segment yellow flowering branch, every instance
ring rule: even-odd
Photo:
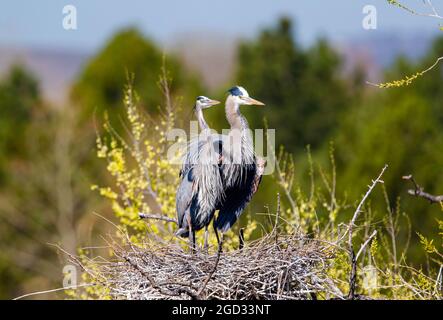
[[[367,84],[383,89],[398,87],[408,86],[409,85],[417,79],[433,69],[438,65],[441,60],[443,60],[443,56],[437,59],[432,66],[422,71],[416,73],[410,76],[406,76],[405,78],[398,80],[390,81],[392,82],[378,83],[378,84],[370,82],[367,82]]]

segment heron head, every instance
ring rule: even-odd
[[[220,102],[216,100],[213,100],[205,96],[199,96],[198,98],[197,96],[195,108],[198,109],[205,109],[215,105],[219,104]]]
[[[240,86],[236,86],[228,90],[228,91],[235,101],[236,102],[240,105],[252,105],[262,106],[266,105],[262,102],[252,98],[244,88]]]

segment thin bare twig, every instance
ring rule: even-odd
[[[363,244],[356,255],[355,259],[357,262],[360,255],[368,244],[369,244],[373,237],[374,238],[376,236],[377,232],[375,229],[373,232],[367,239]]]
[[[87,283],[89,284],[83,284],[75,285],[64,287],[53,289],[35,292],[29,293],[13,298],[13,300],[18,300],[32,296],[56,292],[76,289],[82,287],[88,287],[96,285],[91,283],[92,284]]]
[[[351,243],[352,237],[353,227],[355,226],[355,222],[358,216],[362,211],[362,208],[365,202],[375,187],[378,183],[385,183],[381,179],[381,178],[388,167],[387,163],[383,168],[378,177],[374,180],[372,180],[372,185],[368,186],[368,190],[362,199],[357,207],[349,224],[348,227],[344,233],[338,240],[337,242],[339,242],[344,239],[344,237],[348,234],[349,234],[348,241],[348,243]]]
[[[208,275],[200,289],[197,293],[197,295],[199,298],[206,287],[208,283],[214,274],[218,266],[220,259],[221,254],[222,252],[223,234],[222,235],[222,239],[220,243],[219,242],[219,247],[217,253],[216,260],[214,264],[214,266],[210,273]]]
[[[388,0],[389,3],[398,7],[412,14],[417,16],[428,17],[439,19],[443,19],[443,16],[442,16],[438,13],[431,0],[423,0],[424,4],[428,6],[431,9],[432,13],[425,13],[419,12],[401,3],[397,0]]]
[[[414,186],[414,189],[410,189],[408,190],[408,194],[413,195],[411,196],[421,197],[427,200],[431,203],[442,203],[443,201],[443,195],[433,195],[423,191],[425,190],[419,185],[418,184],[413,177],[411,173],[410,175],[404,176],[403,175],[403,180],[410,180]]]
[[[373,180],[371,185],[369,185],[368,190],[357,207],[352,218],[344,235],[348,234],[348,247],[350,259],[351,269],[349,280],[349,288],[348,299],[355,300],[355,296],[357,273],[357,265],[358,253],[356,256],[354,249],[352,239],[353,241],[353,230],[355,226],[355,222],[357,218],[362,211],[362,208],[365,202],[375,187],[379,183],[383,183],[382,176],[389,165],[385,165],[380,173],[377,178]]]
[[[172,223],[178,224],[178,222],[176,219],[167,217],[163,215],[154,214],[140,213],[139,214],[140,219],[148,219],[159,220]]]

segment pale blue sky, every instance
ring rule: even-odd
[[[387,4],[386,0],[267,0],[225,0],[221,1],[197,0],[165,0],[159,1],[135,0],[120,1],[100,0],[41,0],[37,1],[21,0],[2,0],[0,7],[0,46],[24,46],[56,48],[69,48],[86,51],[92,51],[103,45],[104,41],[120,28],[130,25],[137,26],[147,35],[162,43],[167,43],[180,33],[197,32],[212,32],[223,33],[230,37],[248,37],[253,35],[262,27],[272,24],[276,18],[284,14],[294,18],[297,26],[297,38],[304,44],[308,45],[319,36],[326,36],[334,40],[345,40],[349,38],[363,38],[375,33],[394,32],[404,34],[415,32],[423,32],[428,33],[437,32],[439,21],[431,18],[414,16]],[[76,5],[78,12],[78,31],[67,31],[62,28],[62,7],[67,4]],[[365,31],[360,24],[363,18],[362,7],[368,4],[376,5],[378,13],[378,29],[374,31]],[[404,0],[403,2],[416,8],[420,11],[426,11],[422,0]],[[434,4],[443,14],[443,0],[434,0]]]

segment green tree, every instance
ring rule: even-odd
[[[193,76],[188,76],[189,72],[185,73],[184,68],[175,56],[166,55],[152,42],[135,29],[131,28],[118,32],[97,55],[92,58],[87,64],[73,87],[71,96],[74,102],[80,105],[86,114],[86,117],[91,118],[92,112],[96,109],[99,116],[105,110],[109,111],[110,119],[118,119],[121,115],[120,104],[123,98],[123,88],[127,82],[129,75],[134,75],[134,87],[139,94],[144,108],[151,114],[156,114],[161,103],[161,93],[157,85],[158,76],[164,63],[169,72],[174,78],[171,94],[175,96],[182,96],[186,105],[191,104],[197,95],[201,94],[201,86],[197,78]]]
[[[22,158],[26,155],[25,140],[25,136],[26,126],[30,119],[33,113],[38,107],[40,96],[37,81],[30,73],[20,66],[13,66],[0,84],[0,187],[5,178],[5,167],[10,160]]]

